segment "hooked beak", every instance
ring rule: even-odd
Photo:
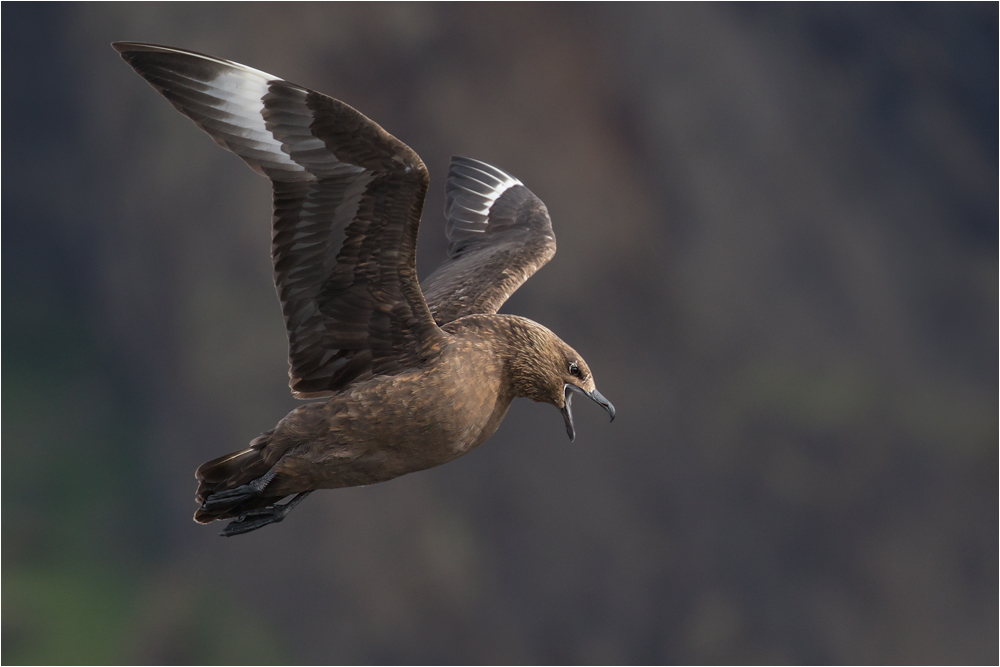
[[[564,387],[564,406],[561,410],[565,422],[567,433],[571,441],[575,441],[575,431],[571,407],[571,400],[573,393],[579,393],[588,397],[602,407],[609,413],[611,421],[615,419],[616,412],[614,407],[599,391],[595,389],[590,393],[577,386],[566,383]]]

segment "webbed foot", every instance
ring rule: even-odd
[[[296,494],[291,501],[282,505],[277,504],[257,509],[249,510],[230,522],[219,535],[226,537],[242,534],[256,530],[272,523],[281,522],[293,508],[313,491],[309,491]]]
[[[276,469],[272,468],[267,474],[246,484],[230,489],[214,493],[204,500],[202,504],[202,510],[209,512],[214,512],[233,508],[251,498],[260,497],[264,489],[276,475]]]

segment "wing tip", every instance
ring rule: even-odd
[[[139,42],[129,41],[115,41],[110,44],[119,54],[124,54],[130,52],[176,52],[179,50],[174,48],[165,46]]]
[[[110,44],[131,66],[137,55],[133,54],[146,53],[180,56],[210,62],[223,67],[242,71],[256,76],[270,82],[277,81],[285,81],[282,78],[240,63],[187,49],[149,43],[126,41],[117,41]]]

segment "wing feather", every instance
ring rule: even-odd
[[[416,236],[428,180],[426,168],[414,151],[345,103],[237,63],[175,48],[135,43],[114,43],[114,47],[136,71],[219,144],[242,158],[250,167],[271,179],[274,191],[272,250],[276,285],[289,337],[290,386],[297,397],[325,396],[373,373],[393,374],[432,358],[445,338],[433,319],[417,282],[415,267]]]
[[[441,325],[467,315],[495,313],[512,293],[552,257],[556,250],[555,237],[547,210],[543,203],[517,179],[500,169],[471,158],[453,157],[446,186],[446,232],[449,242],[449,257],[423,284],[425,298],[436,321]]]

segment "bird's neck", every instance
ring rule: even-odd
[[[503,386],[511,393],[511,397],[526,397],[535,400],[547,400],[541,395],[540,387],[543,383],[543,370],[545,366],[542,353],[544,336],[550,332],[531,320],[519,316],[504,314],[466,316],[444,327],[459,335],[470,335],[487,342],[492,352],[501,361],[500,366],[503,377]]]

